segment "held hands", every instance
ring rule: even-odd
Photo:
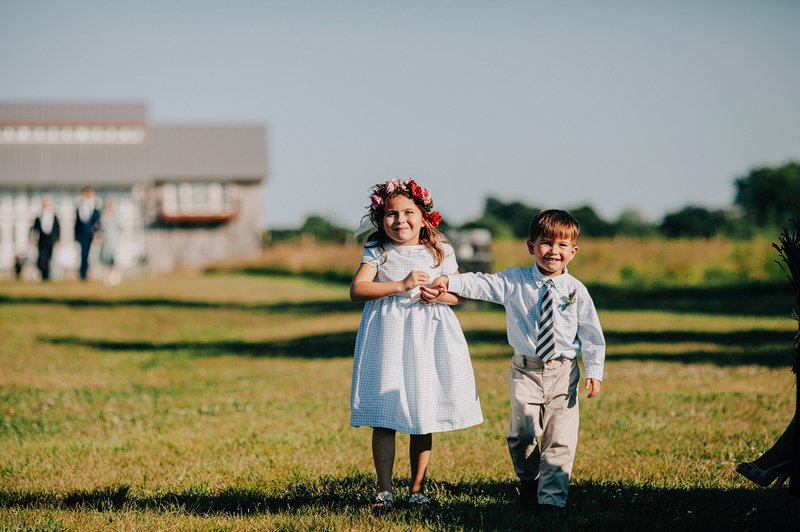
[[[449,284],[449,278],[446,276],[438,276],[430,285],[431,289],[436,290],[443,293],[447,292]]]
[[[411,271],[405,279],[401,282],[403,290],[408,291],[413,289],[417,287],[421,287],[428,284],[430,280],[429,276],[426,272],[422,271]]]
[[[439,276],[428,286],[420,286],[421,293],[420,295],[422,303],[431,304],[438,303],[439,297],[447,293],[448,281],[447,276]]]
[[[587,396],[588,398],[592,398],[596,396],[600,393],[601,387],[601,381],[591,378],[586,378],[584,388],[590,390]]]
[[[430,279],[429,275],[423,271],[412,271],[400,282],[400,286],[403,291],[409,291],[419,287],[420,289],[420,299],[422,303],[428,304],[432,304],[436,303],[441,293],[439,290],[431,288],[429,285]]]
[[[381,282],[376,280],[377,270],[372,266],[363,262],[354,276],[350,289],[350,297],[352,301],[370,301],[411,291],[420,286],[428,285],[430,277],[425,271],[411,271],[404,279],[391,282]]]
[[[422,303],[429,304],[435,304],[442,293],[438,290],[436,290],[431,287],[422,285],[420,288],[420,298]]]

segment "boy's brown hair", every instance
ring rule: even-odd
[[[580,233],[580,226],[577,220],[567,211],[555,209],[550,209],[539,212],[531,221],[529,227],[529,237],[531,241],[535,241],[537,237],[550,238],[568,238],[573,244],[577,244]]]

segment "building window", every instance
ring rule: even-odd
[[[82,125],[68,126],[45,126],[8,125],[0,127],[0,144],[139,144],[145,139],[145,128],[138,126],[86,126]]]
[[[235,217],[238,213],[238,189],[234,183],[207,182],[183,182],[181,183],[162,183],[157,186],[158,210],[160,221],[167,223],[219,223],[227,221]]]

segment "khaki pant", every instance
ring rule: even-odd
[[[516,474],[522,480],[533,480],[538,478],[538,503],[562,506],[566,505],[569,482],[576,450],[579,424],[578,388],[580,372],[577,360],[560,357],[543,363],[539,358],[514,355],[509,376],[511,410],[507,438],[509,450]]]

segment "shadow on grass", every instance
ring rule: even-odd
[[[134,351],[145,352],[176,351],[194,356],[203,357],[230,355],[258,357],[336,358],[353,356],[355,344],[355,332],[340,332],[305,336],[293,339],[270,342],[249,342],[233,340],[211,341],[154,342],[144,341],[124,341],[101,339],[93,339],[74,336],[56,337],[39,337],[38,340],[56,345],[67,345],[82,346],[103,351],[129,352]]]
[[[237,310],[256,312],[273,313],[319,314],[356,312],[362,312],[364,303],[355,303],[348,300],[321,300],[251,304],[231,302],[220,302],[198,301],[158,298],[139,298],[111,300],[84,298],[52,298],[36,296],[14,296],[0,295],[0,305],[62,305],[72,307],[98,307],[102,308],[131,307],[160,307],[194,309]]]
[[[227,269],[223,268],[210,268],[206,271],[210,274],[237,274],[261,277],[278,277],[301,278],[314,280],[318,282],[340,285],[349,285],[353,277],[353,272],[348,270],[330,270],[294,272],[283,268],[271,267],[248,267]]]
[[[123,485],[61,493],[0,490],[0,505],[7,508],[104,512],[130,511],[199,516],[227,515],[252,516],[271,514],[287,516],[346,516],[352,525],[367,524],[367,508],[374,489],[374,479],[368,475],[357,474],[339,478],[329,477],[291,482],[279,489],[231,488],[216,491],[206,488],[161,494],[149,495]],[[559,529],[572,529],[576,527],[631,529],[758,529],[795,527],[799,522],[797,499],[785,489],[777,493],[764,490],[691,488],[671,489],[621,484],[582,482],[571,486],[567,513],[554,525]],[[409,509],[403,501],[407,488],[396,489],[397,506],[395,511],[382,516],[386,524],[442,529],[493,530],[520,530],[532,528],[534,516],[518,508],[514,484],[508,481],[478,480],[452,483],[429,480],[427,492],[435,502],[433,507],[422,511]],[[538,522],[550,522],[553,518],[541,517]]]
[[[640,288],[628,286],[593,285],[588,287],[597,308],[604,310],[654,310],[693,313],[736,315],[788,316],[794,303],[791,287],[787,282],[702,287],[658,288]]]
[[[611,347],[611,352],[607,354],[607,361],[654,361],[687,364],[698,363],[722,366],[734,366],[749,364],[771,367],[791,367],[794,355],[792,348],[793,334],[788,332],[758,329],[729,332],[664,331],[650,332],[609,332],[605,335],[607,343]],[[690,343],[712,344],[708,350],[698,349],[695,345],[689,350],[674,352],[663,351],[663,345],[655,345],[651,348],[645,347],[640,352],[615,354],[612,347],[640,343],[667,344]],[[465,335],[469,345],[484,344],[507,344],[506,332],[502,330],[466,330]],[[475,358],[489,358],[510,357],[510,346],[506,354],[483,356]]]
[[[648,288],[620,285],[587,285],[596,307],[600,310],[641,311],[654,311],[722,315],[761,316],[789,316],[794,303],[791,288],[787,283],[765,283],[757,284],[714,286]],[[470,302],[467,307],[485,310],[492,309],[502,311],[503,306],[482,302]]]
[[[752,329],[730,332],[678,331],[610,331],[604,333],[608,345],[621,345],[637,343],[706,343],[727,346],[758,346],[766,344],[780,344],[791,347],[793,339],[793,332],[765,329]],[[465,336],[469,342],[507,343],[507,336],[505,330],[487,329],[485,330],[465,330]]]
[[[640,288],[627,286],[591,285],[589,290],[597,307],[602,310],[645,310],[709,314],[765,316],[788,316],[793,305],[792,292],[787,283],[760,284],[701,287],[663,288]],[[0,304],[9,305],[15,304],[62,305],[73,307],[123,307],[127,306],[184,308],[191,309],[228,309],[270,313],[300,313],[317,314],[351,312],[361,312],[364,304],[341,300],[286,302],[255,304],[224,302],[196,301],[161,298],[138,298],[111,300],[84,298],[60,298],[36,296],[18,296],[0,295]],[[485,303],[471,304],[472,308],[503,310],[501,306]]]
[[[609,345],[623,345],[629,343],[646,343],[669,344],[685,342],[712,344],[719,347],[704,350],[695,348],[691,350],[675,352],[664,352],[662,347],[657,345],[651,350],[644,350],[640,353],[608,354],[608,361],[628,360],[641,361],[648,360],[686,364],[695,363],[708,363],[724,366],[755,364],[770,367],[790,366],[793,353],[787,346],[791,346],[792,334],[782,332],[756,329],[726,333],[713,333],[685,331],[608,333],[606,337]],[[304,336],[285,340],[253,342],[234,340],[158,342],[154,341],[97,339],[74,336],[39,336],[39,341],[55,345],[84,347],[109,352],[172,352],[190,356],[203,357],[230,355],[249,357],[347,358],[353,356],[356,332],[347,331]],[[466,330],[465,335],[469,344],[498,344],[504,347],[502,354],[475,358],[510,358],[511,349],[508,345],[505,330]]]

